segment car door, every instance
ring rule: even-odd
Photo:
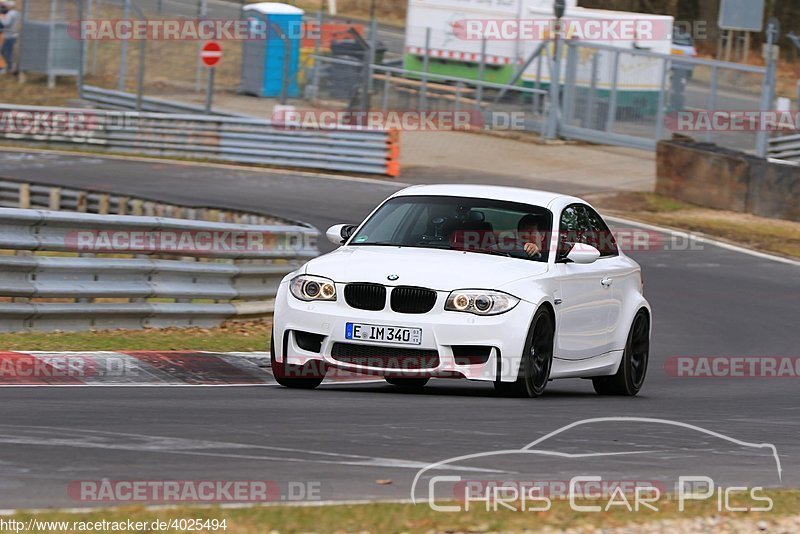
[[[566,207],[561,213],[559,225],[559,244],[555,266],[559,289],[556,309],[558,328],[556,356],[563,359],[578,360],[599,356],[609,351],[610,338],[608,333],[610,311],[614,304],[613,293],[608,283],[608,263],[602,259],[590,265],[581,265],[570,262],[564,258],[573,244],[577,243],[594,244],[592,220],[583,204],[574,204]]]
[[[638,266],[628,258],[620,254],[617,243],[609,227],[596,211],[587,205],[586,210],[594,232],[591,244],[600,250],[601,256],[597,263],[601,263],[606,273],[606,284],[610,285],[612,301],[609,307],[608,325],[610,350],[624,350],[624,341],[628,335],[628,331],[631,325],[622,322],[627,302],[638,292],[641,281]]]

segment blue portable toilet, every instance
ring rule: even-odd
[[[302,22],[304,11],[288,4],[269,2],[247,4],[243,9],[243,15],[249,23],[251,38],[243,42],[242,69],[240,92],[261,97],[280,97],[283,86],[284,73],[288,73],[287,96],[291,98],[299,97],[298,74],[302,33]],[[288,69],[284,66],[288,58]],[[286,36],[286,42],[280,35]],[[286,48],[288,42],[288,55]]]

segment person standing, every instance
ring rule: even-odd
[[[0,46],[0,53],[5,63],[5,72],[13,72],[13,61],[14,49],[18,36],[18,29],[20,16],[18,11],[15,8],[15,2],[12,0],[0,0],[0,24],[2,24],[2,34],[3,40]]]

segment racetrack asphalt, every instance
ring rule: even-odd
[[[799,356],[800,267],[704,243],[686,250],[657,248],[629,253],[643,265],[646,295],[654,309],[654,329],[649,377],[643,393],[634,399],[601,398],[593,394],[590,382],[575,380],[552,382],[545,397],[534,401],[496,397],[490,385],[436,379],[421,393],[402,392],[386,384],[326,385],[315,391],[289,391],[273,385],[225,388],[115,387],[73,388],[0,388],[4,412],[0,435],[0,508],[98,505],[73,499],[67,490],[71,482],[82,480],[273,480],[285,487],[290,481],[319,483],[321,499],[408,499],[413,476],[426,464],[456,456],[498,450],[516,450],[561,427],[588,418],[613,417],[657,418],[686,423],[749,443],[774,443],[783,467],[779,478],[770,452],[724,441],[693,429],[643,421],[603,421],[572,429],[548,442],[548,449],[579,454],[607,451],[636,451],[640,454],[586,458],[554,457],[483,461],[479,467],[460,462],[453,473],[480,479],[483,468],[501,471],[504,476],[559,480],[578,474],[599,474],[626,480],[672,480],[679,475],[708,475],[720,483],[800,487],[800,378],[675,378],[664,368],[671,356]],[[182,204],[259,211],[311,223],[321,229],[338,222],[357,222],[398,185],[389,181],[327,177],[154,162],[113,160],[92,156],[43,155],[0,152],[0,177],[118,192]],[[558,191],[557,184],[542,184]]]

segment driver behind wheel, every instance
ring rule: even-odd
[[[527,255],[532,258],[541,258],[545,245],[546,231],[544,230],[546,223],[541,216],[530,214],[523,217],[518,223],[517,240]]]

